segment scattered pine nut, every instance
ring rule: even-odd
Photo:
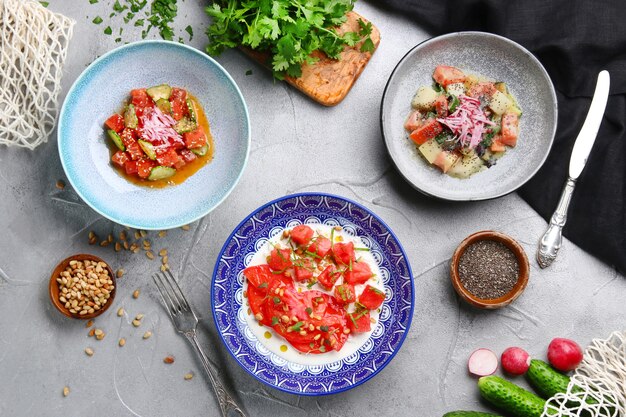
[[[180,228],[185,231],[191,230],[190,229],[190,225],[185,225]]]
[[[64,181],[60,179],[56,182],[56,188],[63,190],[64,189],[66,185]]]
[[[159,256],[163,257],[167,255],[168,254],[167,249],[161,249],[159,252]]]
[[[132,325],[135,327],[139,327],[141,325],[141,321],[136,319],[132,321]]]
[[[152,336],[152,332],[150,331],[146,331],[143,336],[143,339],[147,339],[151,337]]]
[[[117,316],[120,317],[122,317],[124,315],[124,311],[123,307],[120,307],[117,312]]]
[[[103,240],[105,241],[101,241],[100,244],[101,247],[105,247],[109,245],[111,243],[107,240]]]
[[[138,231],[140,232],[141,237],[146,237],[148,235],[147,231],[143,230]]]
[[[107,237],[108,242],[111,243],[113,242],[113,238],[112,234],[109,234]]]
[[[159,237],[162,238],[166,236],[167,232],[168,231],[160,231],[158,234]]]
[[[160,270],[163,272],[167,271],[169,269],[169,265],[168,264],[164,264],[160,266]]]
[[[138,231],[136,231],[134,235],[135,239],[137,240],[141,238],[141,233]]]
[[[121,251],[122,247],[120,243],[121,242],[116,242],[114,246],[115,251],[117,252]]]
[[[105,336],[105,333],[102,334],[98,336],[98,335],[95,336],[97,340],[103,340]]]
[[[151,251],[147,251],[146,254],[147,257],[152,260],[154,259],[154,255]]]
[[[192,373],[188,373],[184,375],[184,379],[187,380],[191,380],[193,378],[194,374]]]
[[[137,314],[135,318],[137,320],[142,320],[144,318],[144,314]]]
[[[96,336],[100,336],[101,335],[105,333],[100,329],[95,329],[95,334]]]
[[[67,397],[69,395],[70,391],[69,387],[67,386],[64,387],[62,392],[64,397]]]
[[[121,232],[120,230],[119,236],[120,240],[125,241],[127,240],[127,236],[125,231],[123,229]]]
[[[94,324],[93,320],[89,320],[86,324],[86,327],[89,328]]]
[[[116,277],[118,278],[122,278],[125,272],[125,270],[121,268],[116,271]]]
[[[124,346],[126,342],[124,338],[120,338],[122,339],[119,339],[118,345],[121,347],[123,347]]]
[[[94,352],[94,350],[93,349],[88,347],[88,348],[85,349],[85,353],[89,356],[93,356]]]
[[[163,361],[165,362],[163,363],[170,364],[174,363],[175,360],[173,356],[166,356]]]
[[[132,295],[134,299],[137,299],[139,297],[140,291],[139,289],[136,289],[133,293]]]
[[[95,333],[95,329],[93,328],[89,331],[88,335],[89,337],[93,337]]]

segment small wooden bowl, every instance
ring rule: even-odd
[[[457,293],[467,302],[473,306],[484,309],[497,309],[506,306],[519,297],[526,287],[529,279],[529,262],[526,254],[523,248],[512,238],[507,235],[494,231],[480,231],[469,236],[462,241],[453,254],[450,265],[450,275],[452,284]],[[494,299],[482,299],[477,297],[471,293],[464,287],[459,278],[458,269],[460,259],[463,254],[469,245],[482,240],[490,240],[502,243],[514,253],[517,259],[519,266],[519,274],[517,282],[511,291],[504,296]]]
[[[52,272],[49,283],[49,294],[52,304],[64,315],[71,318],[80,319],[92,319],[104,313],[110,306],[113,302],[117,288],[116,279],[110,266],[103,260],[96,256],[88,254],[78,254],[69,257],[60,262]],[[56,280],[69,264],[73,260],[82,261],[87,260],[104,263],[114,284],[114,287],[106,304],[98,310],[90,314],[80,315],[75,313],[71,313],[59,299],[59,286]]]

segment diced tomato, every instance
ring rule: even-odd
[[[282,271],[292,266],[293,264],[291,260],[291,249],[273,249],[268,257],[267,262],[270,268],[275,271]]]
[[[447,116],[448,114],[448,101],[446,95],[440,95],[435,101],[435,106],[436,112],[438,117],[442,118]]]
[[[348,265],[356,260],[356,256],[355,258],[354,244],[351,242],[347,243],[335,243],[332,247],[332,251],[334,259],[338,264]]]
[[[342,304],[346,305],[356,301],[356,296],[355,292],[354,285],[348,283],[344,283],[346,284],[336,285],[334,292],[335,298]]]
[[[109,129],[113,130],[118,133],[122,131],[125,128],[124,119],[120,114],[114,114],[105,121],[105,126]]]
[[[348,313],[348,326],[352,333],[361,333],[370,332],[371,328],[370,314],[368,310],[359,310],[352,313]]]
[[[303,258],[294,262],[295,279],[300,282],[310,280],[313,276],[313,271],[315,268],[314,262],[309,258]]]
[[[427,120],[410,134],[409,136],[417,145],[421,145],[427,141],[435,137],[443,131],[443,127],[436,119],[432,118]]]
[[[494,137],[494,138],[490,147],[491,152],[504,152],[506,149],[505,145],[502,143],[500,134],[499,136]]]
[[[243,271],[244,276],[246,277],[250,285],[258,289],[267,294],[269,288],[269,284],[274,281],[274,277],[270,268],[267,264],[262,265],[258,265],[245,268]]]
[[[147,93],[145,89],[136,89],[131,91],[131,101],[133,105],[137,108],[152,107],[153,102]]]
[[[121,151],[117,151],[112,157],[112,161],[116,164],[121,167],[124,167],[125,163],[130,160],[130,159],[129,155],[125,152]]]
[[[337,271],[334,265],[329,265],[318,275],[317,280],[319,284],[327,290],[330,290],[335,284],[337,280],[340,276],[340,272]]]
[[[290,235],[291,239],[298,245],[307,245],[313,236],[314,232],[309,226],[305,225],[298,225],[291,230]]]
[[[144,153],[140,146],[137,142],[134,142],[130,143],[126,146],[126,150],[130,156],[132,160],[137,160],[141,159],[144,155]]]
[[[331,248],[331,244],[330,239],[323,236],[318,236],[312,241],[307,250],[312,253],[316,253],[320,258],[324,258],[329,252]]]
[[[468,96],[476,98],[488,98],[492,97],[496,90],[497,90],[493,82],[480,82],[475,85],[471,87],[468,93]]]
[[[125,147],[127,147],[132,144],[136,142],[136,138],[134,129],[129,129],[125,128],[120,135],[120,136]]]
[[[156,153],[156,159],[159,164],[163,166],[172,167],[176,165],[183,160],[181,156],[177,154],[175,150],[171,148],[167,148],[169,149],[158,151]]]
[[[180,152],[180,154],[184,161],[187,163],[194,161],[196,158],[196,154],[187,149],[182,149]]]
[[[439,84],[445,87],[450,84],[464,82],[467,76],[460,70],[456,68],[451,66],[440,65],[435,68],[433,75],[433,79]]]
[[[138,172],[138,170],[137,161],[130,160],[125,163],[124,168],[127,175],[131,175],[139,173]]]
[[[351,270],[346,270],[344,273],[344,281],[349,284],[362,284],[368,281],[373,275],[368,263],[364,262],[356,262],[351,265]]]
[[[378,289],[370,285],[367,285],[359,297],[358,300],[359,303],[370,310],[374,310],[378,308],[382,304],[386,297],[385,293]]]
[[[174,87],[171,92],[170,99],[171,100],[180,100],[185,101],[187,98],[187,91],[184,89]]]
[[[188,132],[183,134],[183,138],[185,142],[186,147],[190,149],[203,147],[207,142],[206,134],[201,126],[198,126],[194,131]]]
[[[444,173],[448,172],[453,165],[457,162],[460,157],[460,153],[453,151],[448,151],[444,150],[439,153],[433,162],[433,164],[441,169]]]
[[[514,147],[516,146],[517,139],[519,131],[519,118],[517,114],[510,112],[505,112],[502,117],[501,138],[502,143],[509,146]]]
[[[414,111],[410,113],[406,121],[405,122],[404,127],[408,132],[412,132],[413,131],[419,127],[421,123],[421,117],[420,119],[421,114],[419,111],[415,110]]]
[[[155,162],[149,159],[141,159],[137,161],[138,176],[142,178],[147,178],[150,174],[152,168],[156,166]]]

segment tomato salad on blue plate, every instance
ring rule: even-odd
[[[131,182],[152,187],[159,187],[181,183],[212,159],[213,145],[209,125],[199,101],[184,89],[162,84],[145,89],[135,89],[130,92],[130,100],[123,108],[123,112],[114,114],[106,120],[105,124],[112,148],[111,161],[121,174]]]
[[[505,82],[497,82],[478,75],[468,75],[456,67],[440,65],[435,68],[433,75],[434,85],[420,86],[411,103],[412,110],[405,122],[404,126],[409,138],[417,145],[420,153],[428,163],[435,166],[448,175],[459,178],[468,178],[473,174],[491,167],[508,149],[516,146],[519,133],[519,122],[522,112],[515,98],[509,91]]]

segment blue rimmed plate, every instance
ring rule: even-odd
[[[401,347],[411,324],[414,301],[414,289],[411,269],[405,253],[398,239],[383,221],[365,207],[339,196],[314,193],[304,193],[287,196],[270,202],[260,207],[243,220],[230,235],[219,254],[213,273],[211,302],[214,319],[220,335],[228,350],[243,368],[259,380],[277,389],[294,394],[311,396],[338,393],[355,387],[370,379],[388,364]],[[362,340],[350,352],[330,361],[326,355],[293,355],[276,348],[250,326],[245,305],[243,269],[250,264],[255,253],[270,239],[287,227],[293,227],[299,224],[341,226],[345,232],[359,237],[369,249],[379,268],[387,297],[381,308],[379,318],[370,336]]]
[[[140,229],[168,229],[187,224],[204,216],[220,204],[236,185],[246,165],[250,144],[250,126],[248,112],[243,96],[233,79],[217,62],[198,50],[178,43],[163,41],[142,41],[117,48],[94,61],[79,77],[70,90],[60,113],[58,129],[58,145],[61,162],[68,178],[74,189],[87,204],[100,214],[120,224]],[[104,121],[121,107],[132,89],[149,87],[163,83],[184,88],[191,92],[204,108],[214,139],[215,150],[213,160],[181,184],[158,189],[142,187],[127,181],[110,164],[110,155],[104,128]]]

